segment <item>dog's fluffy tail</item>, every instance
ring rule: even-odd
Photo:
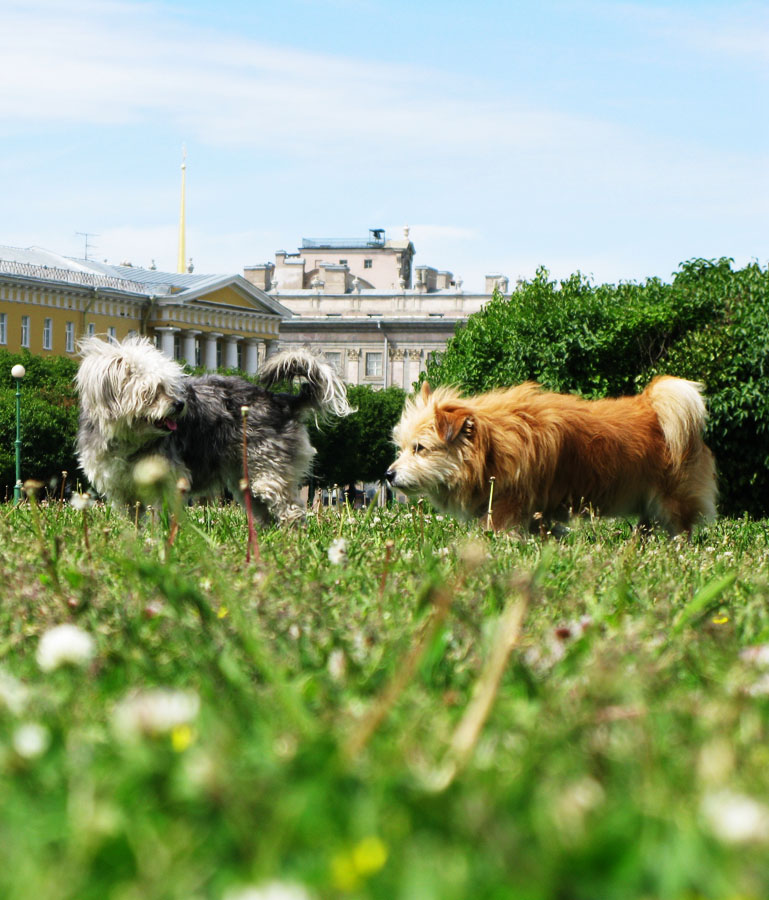
[[[331,364],[304,349],[295,349],[282,352],[267,360],[262,369],[260,380],[269,387],[283,381],[290,381],[297,376],[306,380],[298,399],[305,401],[304,405],[314,409],[321,414],[334,414],[338,416],[345,416],[355,411],[348,402],[345,385]]]
[[[702,396],[703,384],[671,376],[661,376],[654,379],[645,390],[649,402],[656,413],[674,464],[680,466],[696,444],[700,443],[707,419],[707,410]]]

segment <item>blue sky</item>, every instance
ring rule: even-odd
[[[452,270],[468,289],[479,289],[486,272],[529,278],[541,264],[561,278],[578,269],[598,281],[668,278],[682,260],[730,255],[740,264],[769,258],[769,137],[768,133],[769,5],[749,2],[658,2],[434,0],[221,0],[216,4],[194,0],[0,0],[0,243],[82,255],[82,232],[92,232],[95,258],[173,270],[176,264],[181,148],[187,147],[187,249],[198,272],[236,272],[298,246],[302,237],[363,237],[372,226],[396,236],[409,224],[419,263]]]

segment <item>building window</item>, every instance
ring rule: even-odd
[[[216,367],[221,369],[222,365],[222,342],[217,340],[216,343]]]
[[[115,327],[111,326],[107,328],[107,333],[109,341],[115,343],[117,342],[116,331]]]
[[[179,333],[175,333],[173,338],[174,342],[173,358],[176,360],[180,360],[182,355],[181,352],[181,336]]]
[[[87,326],[87,332],[88,336],[94,336],[95,334],[95,324],[90,322]]]
[[[74,323],[69,321],[65,325],[65,351],[68,353],[74,353]]]
[[[348,264],[348,260],[346,259],[340,259],[339,262],[340,265],[346,265]]]
[[[29,348],[30,344],[30,317],[25,315],[21,319],[21,348]]]
[[[342,372],[342,356],[341,352],[332,351],[325,353],[325,358],[336,370],[340,375]]]
[[[380,352],[367,352],[365,356],[365,375],[368,377],[382,377],[382,362],[383,354]]]
[[[373,260],[371,259],[364,259],[364,269],[371,269],[373,265]]]
[[[7,314],[3,313],[0,316],[0,345],[7,345]]]
[[[44,350],[52,350],[52,318],[44,318],[43,337],[43,341],[42,345]]]

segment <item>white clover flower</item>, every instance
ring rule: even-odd
[[[156,736],[169,733],[179,726],[189,724],[197,717],[200,707],[200,698],[193,692],[162,688],[156,688],[130,694],[118,702],[113,712],[112,723],[117,737],[132,739],[142,735]]]
[[[331,544],[328,550],[328,558],[332,564],[344,564],[347,559],[347,541],[343,538],[336,538]]]
[[[11,675],[1,670],[0,671],[0,705],[4,706],[14,715],[20,715],[23,711],[26,705],[29,694],[28,688],[20,681]]]
[[[739,655],[743,661],[754,664],[761,667],[769,667],[769,644],[762,644],[748,647],[743,649]]]
[[[311,896],[303,886],[297,883],[277,881],[270,881],[260,885],[246,886],[228,891],[224,896],[224,900],[311,900]]]
[[[86,492],[81,494],[73,493],[70,502],[72,507],[77,510],[87,510],[94,506],[96,501],[88,492]]]
[[[95,651],[95,645],[92,637],[86,632],[74,625],[64,624],[55,627],[44,633],[38,645],[36,656],[38,664],[43,671],[51,671],[64,664],[84,665],[90,661]]]
[[[758,842],[769,843],[769,807],[749,796],[725,790],[705,794],[701,804],[701,812],[710,829],[716,837],[725,843],[733,844]]]
[[[769,673],[765,673],[758,678],[744,690],[751,696],[765,696],[769,695]]]
[[[140,459],[135,465],[133,469],[133,479],[137,486],[142,487],[150,487],[162,481],[168,477],[170,470],[169,463],[165,457],[158,455],[152,455]]]
[[[18,755],[26,759],[34,759],[43,755],[50,745],[50,734],[44,726],[36,723],[30,723],[19,726],[14,732],[12,738],[13,748]]]

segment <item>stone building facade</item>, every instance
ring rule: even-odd
[[[483,292],[467,292],[453,273],[426,266],[413,266],[415,251],[406,228],[401,239],[388,241],[382,229],[371,229],[368,240],[304,240],[296,254],[276,253],[275,263],[245,267],[244,278],[291,310],[293,316],[281,322],[280,347],[305,346],[325,354],[349,384],[368,384],[379,388],[395,385],[409,391],[432,353],[441,352],[457,327],[489,300],[494,290],[508,291],[508,279],[501,275],[487,275]]]

